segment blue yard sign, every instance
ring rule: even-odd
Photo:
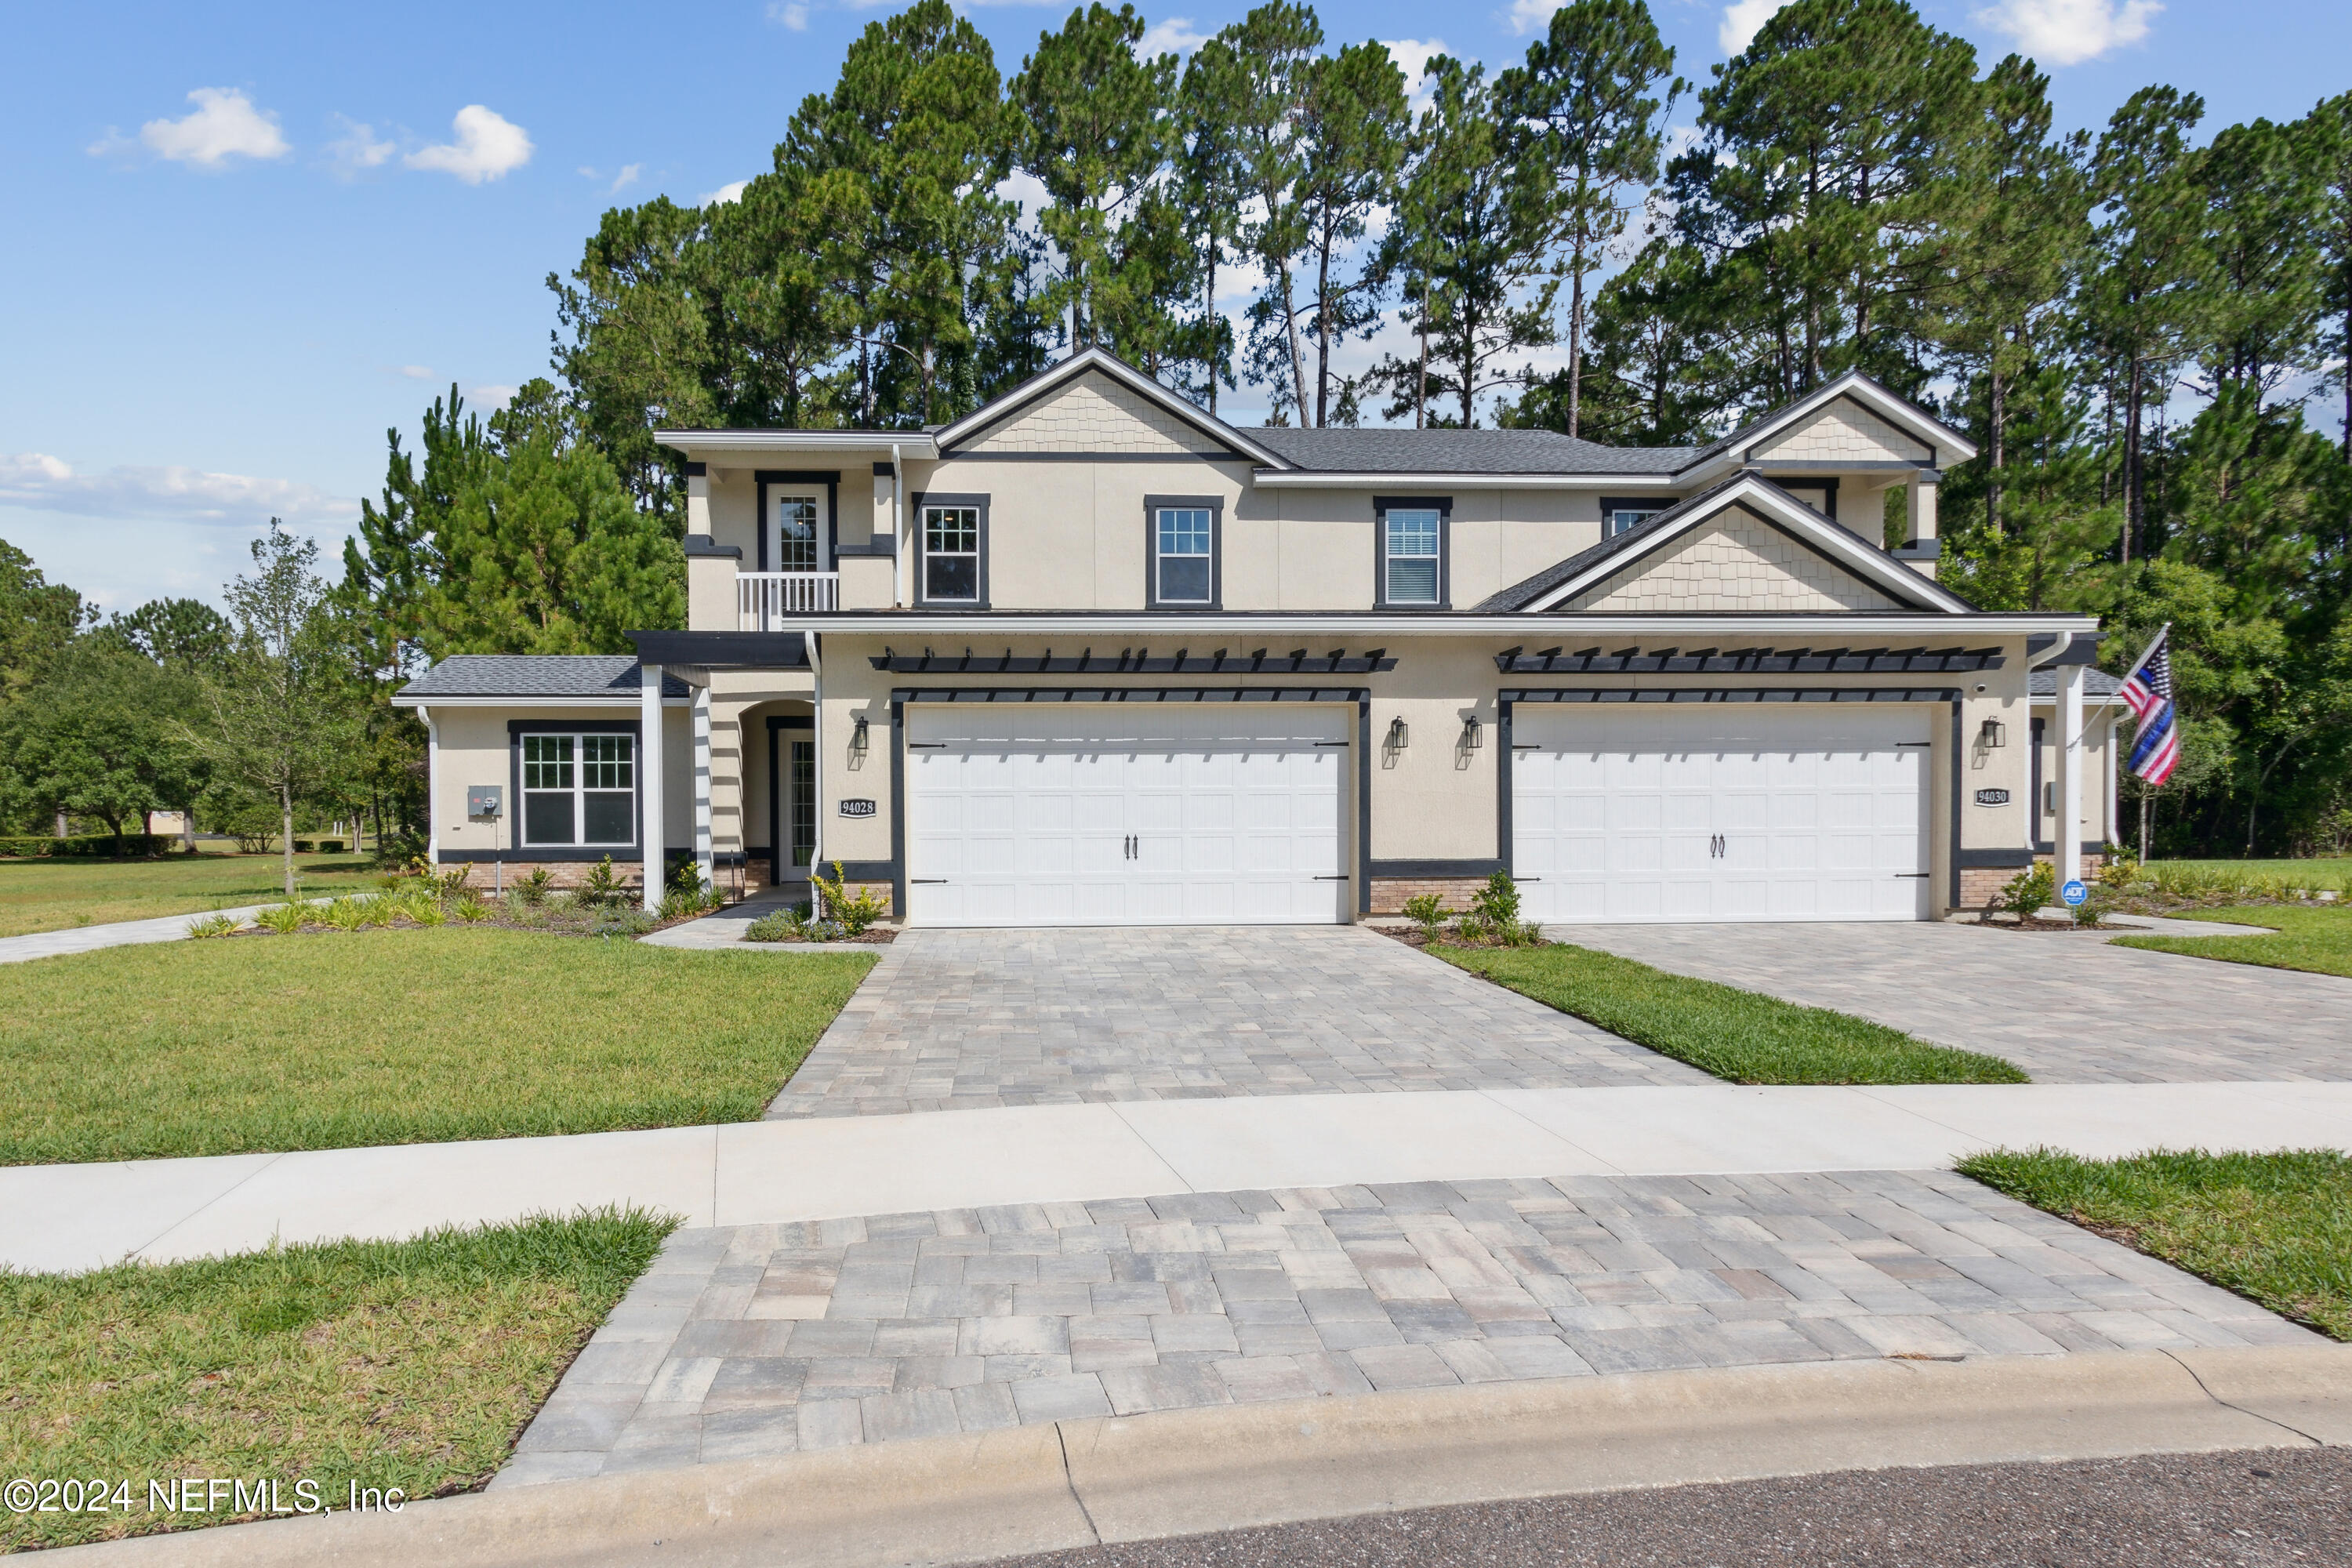
[[[2085,902],[2088,896],[2087,887],[2082,880],[2073,879],[2065,883],[2059,893],[2063,903],[2070,908],[2078,907]]]

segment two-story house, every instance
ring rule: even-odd
[[[950,425],[919,430],[667,430],[688,465],[689,627],[633,634],[638,657],[453,657],[404,689],[430,727],[433,852],[438,863],[579,869],[607,855],[630,870],[690,858],[718,882],[795,882],[836,859],[913,925],[1344,922],[1434,889],[1458,905],[1496,868],[1518,879],[1528,917],[1556,924],[1609,921],[1920,920],[1978,904],[2040,852],[2068,863],[2114,835],[2113,680],[2087,668],[2100,634],[2090,616],[1979,612],[1936,581],[1940,473],[1975,453],[1963,437],[1865,376],[1849,374],[1705,447],[1622,449],[1542,431],[1242,428],[1223,424],[1110,354],[1089,351]]]

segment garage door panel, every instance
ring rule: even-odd
[[[1925,766],[1928,716],[1920,710],[1841,708],[1837,711],[1719,708],[1544,710],[1520,707],[1514,723],[1513,865],[1530,879],[1526,900],[1531,917],[1550,921],[1921,919],[1927,914],[1927,882],[1912,876],[1927,868]]]

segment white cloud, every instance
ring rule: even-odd
[[[203,471],[186,467],[116,467],[101,474],[81,474],[62,459],[44,453],[0,454],[0,504],[70,514],[257,525],[270,516],[281,517],[290,525],[342,524],[356,511],[356,503],[297,481]]]
[[[1521,36],[1548,29],[1550,16],[1559,9],[1564,0],[1514,0],[1507,16],[1512,32]]]
[[[725,184],[715,191],[705,194],[698,199],[697,205],[700,206],[733,203],[740,199],[749,184],[750,180],[738,180]]]
[[[808,24],[808,6],[803,3],[772,3],[767,9],[768,18],[793,31],[804,31]]]
[[[1425,81],[1431,58],[1450,52],[1442,39],[1433,38],[1425,40],[1404,39],[1381,41],[1404,76],[1410,110],[1417,114],[1427,106],[1433,93]]]
[[[2000,4],[1973,13],[1973,20],[2008,35],[2038,61],[2065,67],[2095,58],[2116,47],[2140,42],[2147,36],[2150,19],[2164,8],[2153,0],[2001,0]]]
[[[434,374],[430,367],[415,364],[406,364],[394,367],[392,373],[406,379],[420,380],[431,379]]]
[[[1038,177],[1024,171],[1015,171],[995,186],[992,194],[1000,199],[1016,203],[1021,207],[1023,221],[1034,221],[1036,216],[1052,199]]]
[[[467,389],[464,395],[468,403],[476,406],[478,412],[487,413],[504,408],[520,389],[517,386],[501,384],[484,384]]]
[[[390,140],[378,140],[371,125],[353,121],[338,114],[336,119],[343,128],[344,134],[328,144],[326,151],[337,173],[346,178],[383,165],[395,154],[397,145]]]
[[[1188,54],[1207,41],[1212,35],[1198,31],[1192,17],[1171,17],[1150,26],[1135,47],[1135,53],[1139,59],[1151,59],[1164,54]]]
[[[139,141],[160,157],[205,169],[218,169],[232,158],[278,159],[292,150],[278,129],[275,115],[257,109],[241,89],[204,88],[192,90],[186,98],[198,108],[180,120],[153,120],[142,125]],[[120,143],[111,139],[90,149],[94,153],[109,151]]]
[[[471,185],[499,178],[528,163],[534,149],[526,132],[483,105],[476,104],[463,107],[453,119],[456,139],[452,143],[428,146],[403,160],[409,168],[447,172]]]
[[[1726,6],[1718,28],[1718,44],[1727,56],[1738,56],[1745,50],[1764,24],[1786,4],[1788,0],[1736,0]]]
[[[607,195],[614,195],[637,181],[643,169],[643,163],[630,163],[622,168],[607,190]]]

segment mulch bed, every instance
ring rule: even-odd
[[[897,928],[871,927],[856,936],[844,936],[821,940],[823,945],[856,944],[886,945],[894,942],[898,934]],[[782,940],[774,942],[754,942],[748,937],[742,940],[752,945],[775,946],[808,945],[821,939]]]

